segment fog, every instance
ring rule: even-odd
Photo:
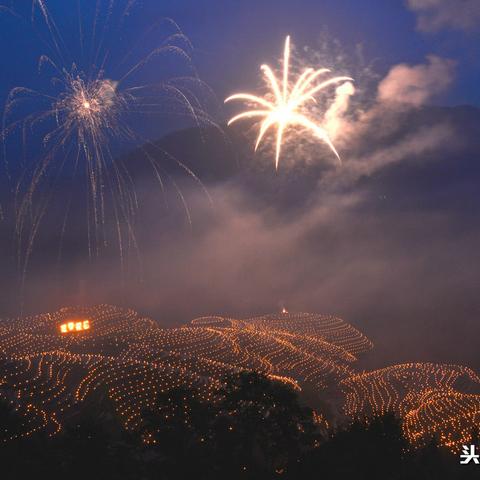
[[[343,107],[335,120],[336,144],[344,159],[341,166],[335,165],[328,149],[293,132],[294,140],[282,155],[279,172],[275,172],[269,147],[253,156],[249,147],[253,139],[238,132],[178,132],[160,143],[200,176],[206,191],[193,179],[176,172],[168,175],[170,182],[163,193],[148,170],[141,167],[134,151],[126,161],[131,170],[139,206],[133,226],[136,244],[125,245],[120,256],[115,222],[108,216],[104,227],[108,241],[97,254],[87,254],[83,197],[75,199],[64,236],[62,226],[63,188],[59,188],[37,236],[23,277],[15,263],[15,236],[13,232],[13,207],[8,188],[2,188],[1,254],[2,258],[0,313],[7,316],[45,312],[69,305],[108,303],[132,308],[166,326],[184,325],[197,316],[215,314],[241,318],[281,310],[337,314],[372,338],[376,348],[368,361],[378,366],[401,361],[439,361],[461,363],[480,368],[478,353],[480,270],[478,248],[480,241],[479,193],[480,112],[472,107],[434,108],[421,105],[449,83],[445,78],[438,80],[438,70],[450,73],[453,63],[432,57],[422,66],[395,65],[379,85],[377,97],[367,107],[347,116]]]

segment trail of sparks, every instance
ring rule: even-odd
[[[102,1],[96,1],[91,38],[85,37],[85,20],[79,15],[80,62],[74,61],[75,51],[69,48],[44,0],[32,0],[32,22],[37,8],[49,36],[42,42],[49,52],[39,58],[39,71],[48,74],[52,88],[47,92],[19,86],[11,90],[6,102],[0,133],[8,175],[7,142],[14,133],[20,136],[24,151],[29,147],[42,155],[30,160],[24,153],[24,168],[15,184],[15,200],[17,255],[20,271],[24,276],[41,223],[53,203],[53,185],[61,181],[64,170],[85,176],[88,194],[86,203],[88,247],[89,255],[98,255],[100,247],[107,246],[106,226],[110,212],[114,214],[122,269],[125,247],[132,246],[138,251],[134,230],[134,218],[138,205],[134,182],[126,166],[114,151],[120,145],[129,145],[129,149],[141,148],[145,162],[152,165],[152,172],[163,190],[164,184],[160,176],[164,174],[178,195],[190,222],[190,213],[184,197],[177,184],[162,164],[160,157],[194,179],[206,191],[203,185],[191,169],[142,135],[139,130],[139,120],[156,115],[182,117],[194,122],[197,127],[205,125],[216,126],[195,92],[200,92],[204,99],[207,88],[199,79],[191,63],[189,41],[172,20],[166,19],[155,23],[130,45],[120,61],[113,61],[106,36],[120,30],[136,0],[127,0],[123,7],[118,0],[106,0],[106,15],[101,14]],[[145,67],[165,55],[179,60],[188,73],[178,78],[150,82],[140,77]],[[155,33],[161,26],[171,30],[150,50],[145,46],[147,34]],[[71,199],[64,198],[67,209],[60,231],[63,238]],[[120,17],[116,24],[113,17],[118,2]],[[39,198],[39,193],[44,185],[48,190],[45,197]],[[41,140],[42,146],[38,149],[35,141]]]
[[[301,74],[293,85],[290,84],[290,36],[286,36],[283,64],[283,78],[281,82],[268,65],[260,66],[271,94],[264,98],[248,93],[238,93],[226,98],[225,103],[237,100],[256,105],[255,109],[245,111],[231,118],[228,123],[230,125],[239,120],[257,118],[263,118],[255,146],[256,151],[267,133],[272,127],[276,127],[275,158],[275,168],[278,169],[285,132],[289,127],[296,125],[303,127],[328,145],[339,161],[341,161],[340,157],[325,129],[307,116],[305,112],[305,107],[308,102],[316,101],[315,96],[320,92],[330,86],[343,82],[353,81],[351,77],[341,76],[331,78],[320,83],[316,83],[318,78],[331,71],[326,68],[318,69],[308,68]],[[268,99],[273,96],[273,100]]]

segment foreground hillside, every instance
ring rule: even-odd
[[[468,367],[427,363],[402,364],[368,372],[362,371],[356,366],[358,358],[374,347],[369,339],[351,325],[336,317],[301,313],[281,313],[240,320],[215,316],[195,319],[188,325],[178,328],[166,329],[132,311],[104,305],[91,308],[64,308],[56,313],[0,321],[0,354],[2,369],[0,393],[24,418],[21,430],[6,437],[27,436],[42,430],[54,435],[61,431],[63,423],[100,388],[106,391],[127,430],[138,428],[142,411],[151,406],[159,394],[178,387],[199,389],[203,400],[211,400],[222,386],[226,375],[243,371],[255,370],[305,393],[316,408],[317,421],[327,427],[393,411],[401,420],[405,436],[412,444],[425,445],[434,437],[443,445],[454,451],[469,441],[480,420],[480,377]]]

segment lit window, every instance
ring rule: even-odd
[[[71,321],[61,324],[59,327],[60,331],[62,334],[74,332],[79,332],[87,330],[91,329],[90,328],[90,320],[73,320],[75,321]]]

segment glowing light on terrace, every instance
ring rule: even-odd
[[[72,320],[62,324],[59,327],[61,333],[64,334],[84,331],[89,330],[90,330],[90,320],[86,319],[88,320]]]

